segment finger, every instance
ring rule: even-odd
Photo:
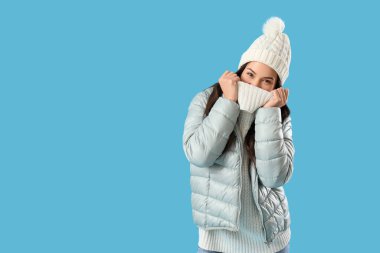
[[[230,72],[230,75],[233,77],[238,75],[234,72]]]
[[[284,101],[285,103],[286,97],[285,89],[282,88],[281,91],[281,97],[282,101]]]
[[[278,91],[279,97],[279,101],[281,107],[282,105],[284,100],[283,91],[284,90],[280,89]]]
[[[281,86],[280,91],[281,101],[285,101],[285,88],[284,90]]]
[[[287,101],[289,94],[289,89],[284,90],[286,91],[286,101]]]
[[[280,101],[281,99],[281,97],[279,89],[281,88],[279,88],[275,90],[276,92],[277,97]]]
[[[278,99],[278,95],[277,90],[273,90],[271,91],[273,95],[271,99],[274,103],[277,103]]]

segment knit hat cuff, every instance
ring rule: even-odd
[[[241,110],[244,110],[253,113],[257,109],[262,106],[272,97],[272,93],[260,88],[241,81],[238,81],[238,102]]]

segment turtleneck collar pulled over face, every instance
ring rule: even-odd
[[[240,109],[251,113],[255,112],[258,108],[262,107],[268,100],[270,100],[273,95],[271,92],[265,90],[258,87],[254,85],[251,85],[247,83],[242,81],[238,81],[238,101],[237,101],[240,106]]]

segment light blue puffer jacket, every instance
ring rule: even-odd
[[[210,87],[196,94],[190,104],[184,126],[183,139],[183,147],[186,157],[190,163],[190,176],[192,216],[196,225],[206,230],[217,229],[226,229],[232,231],[238,231],[241,206],[241,175],[244,143],[239,128],[236,123],[240,112],[239,104],[220,96],[207,117],[204,117],[204,111],[209,96],[214,88]],[[251,161],[250,168],[252,184],[252,193],[259,211],[267,244],[272,242],[276,235],[290,227],[290,215],[287,198],[283,186],[292,178],[293,168],[293,159],[295,150],[292,139],[292,128],[290,115],[282,124],[280,108],[276,107],[265,108],[261,107],[255,113],[255,139],[256,167]],[[237,145],[233,145],[222,154],[230,135],[234,131],[237,136]]]

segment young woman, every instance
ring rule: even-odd
[[[288,77],[291,54],[289,38],[283,31],[285,26],[279,17],[271,17],[263,26],[264,34],[257,38],[242,56],[236,73],[228,71],[222,74],[217,83],[196,94],[189,106],[183,134],[183,147],[186,157],[190,163],[190,176],[192,212],[193,219],[199,229],[198,252],[249,253],[260,253],[289,252],[291,232],[289,207],[283,186],[291,179],[293,171],[293,159],[295,151],[292,139],[292,130],[290,110],[286,104],[290,91],[282,87]]]

